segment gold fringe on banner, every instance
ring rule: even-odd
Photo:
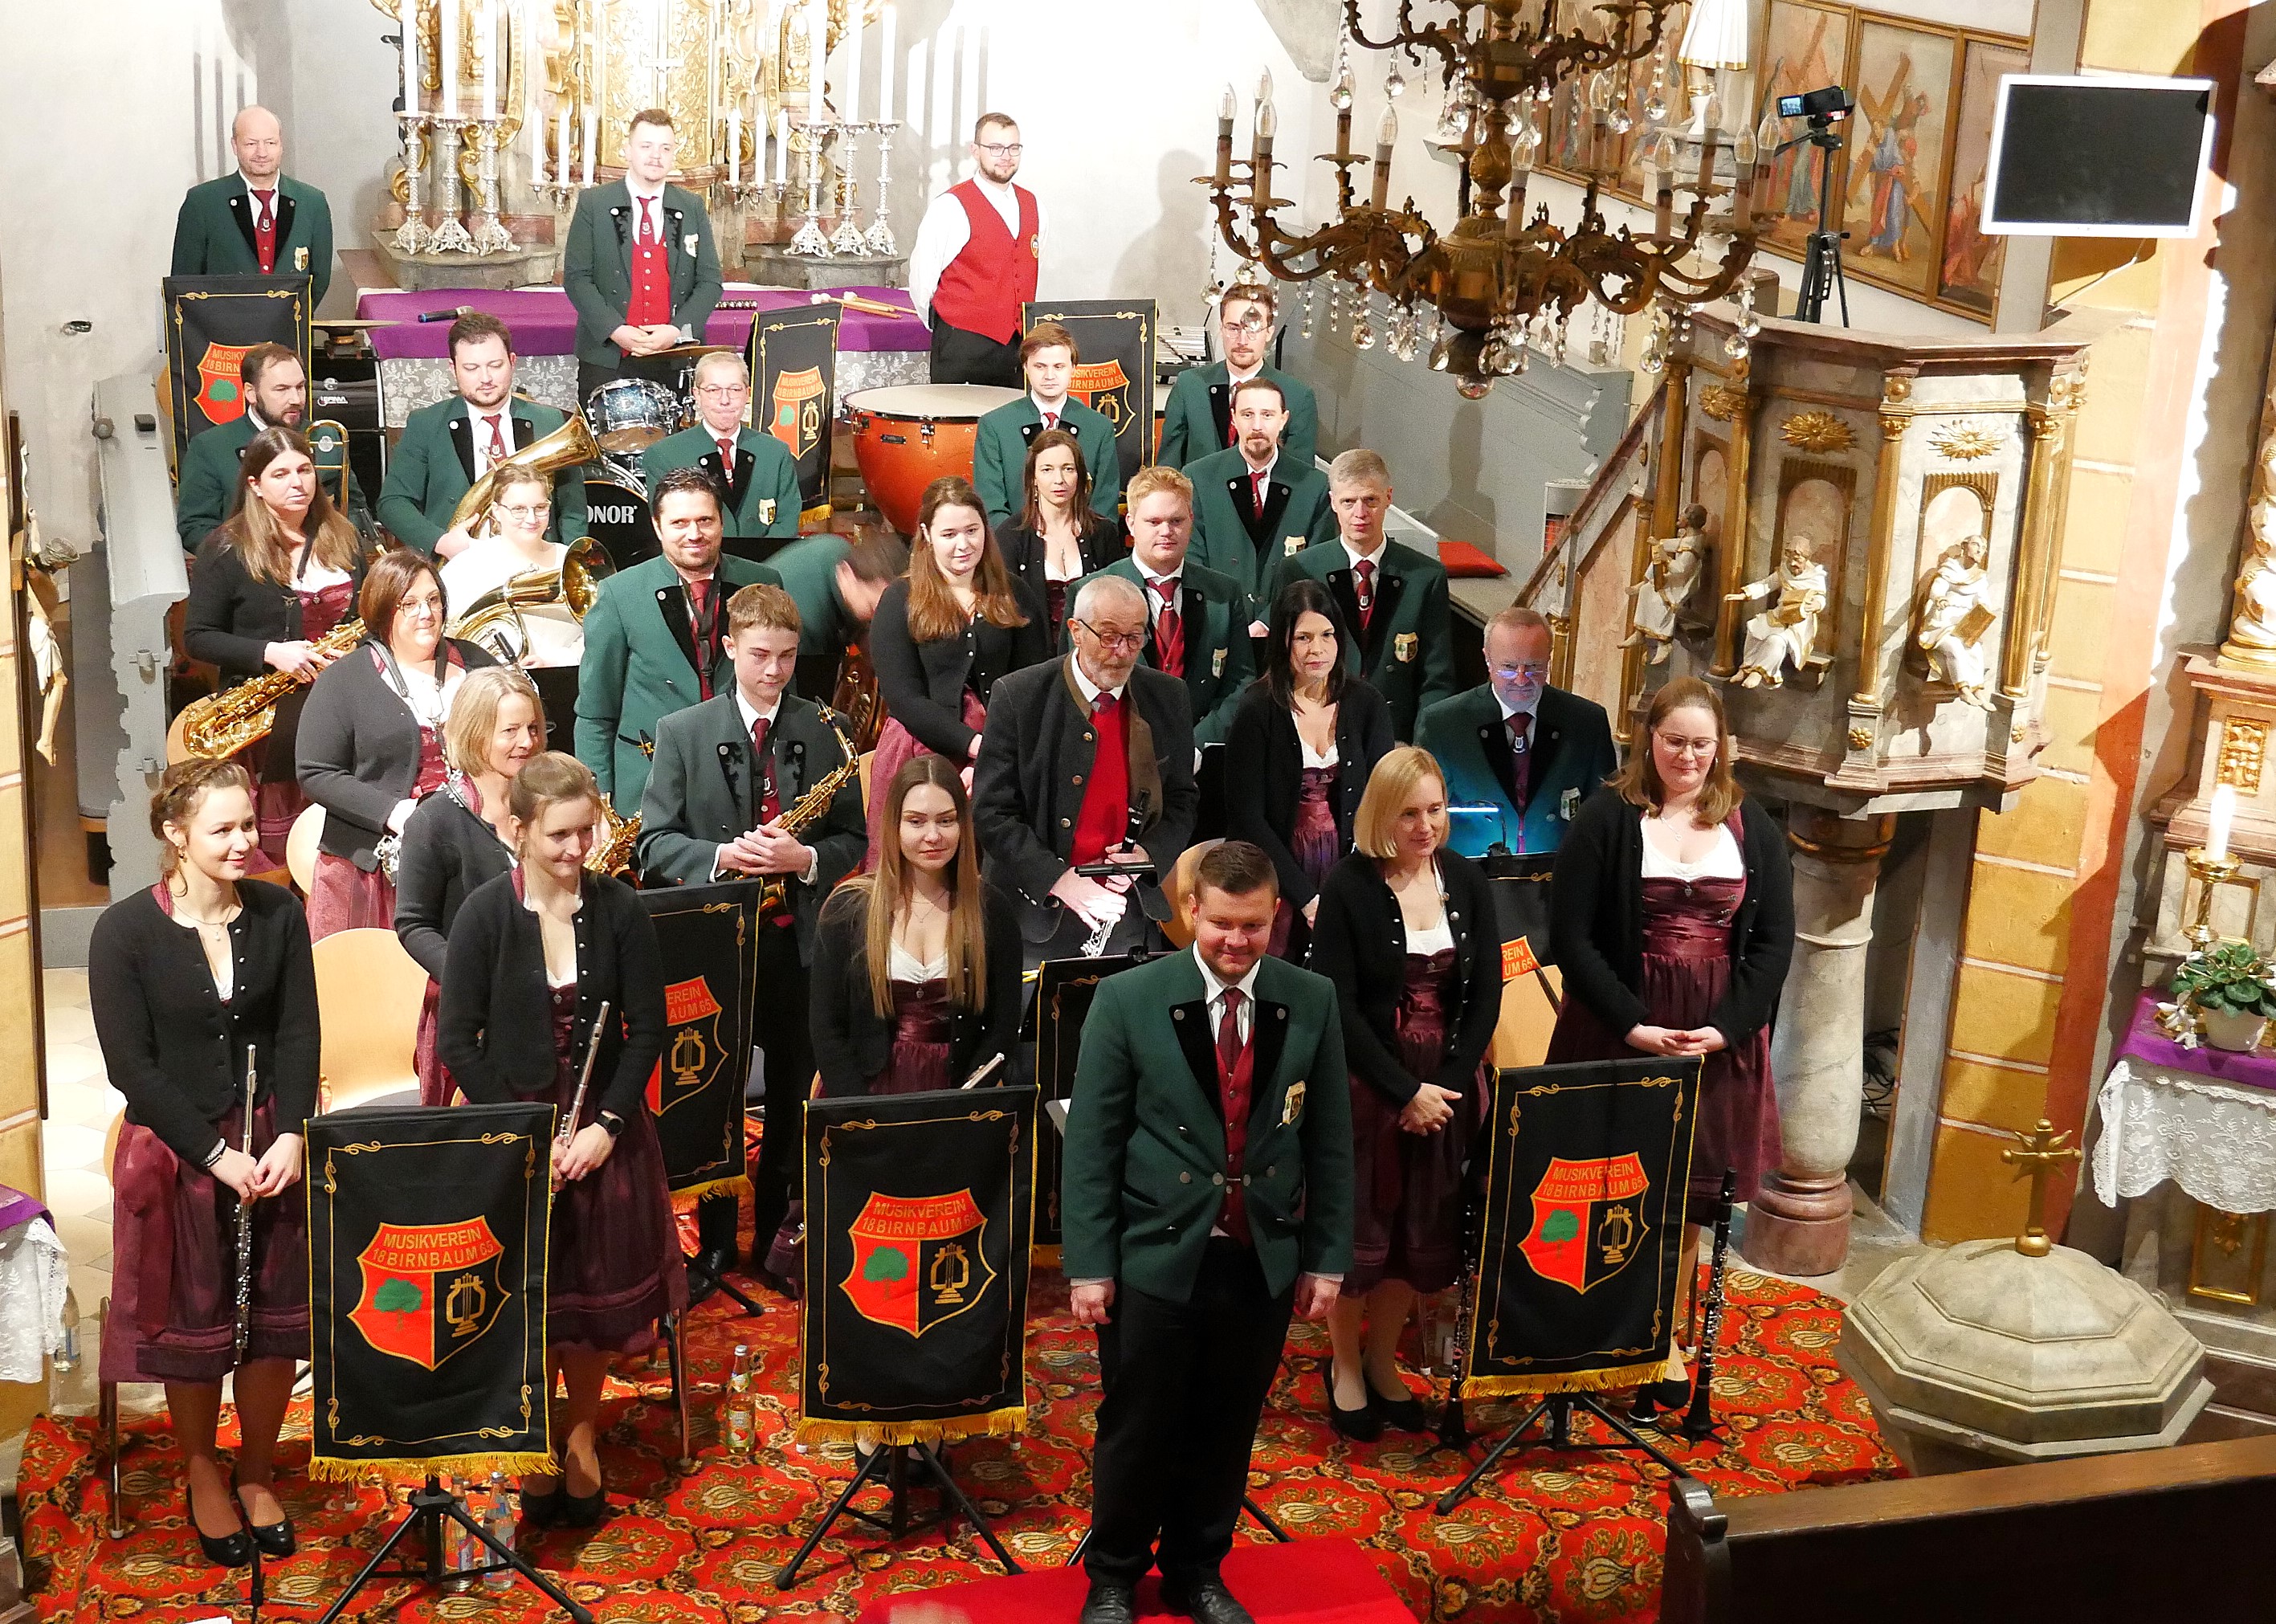
[[[897,1423],[859,1423],[824,1418],[805,1418],[797,1423],[795,1438],[799,1444],[850,1442],[864,1449],[919,1444],[933,1446],[974,1437],[1016,1437],[1025,1433],[1028,1412],[1024,1404],[968,1417]]]
[[[1680,1377],[1686,1369],[1680,1356],[1673,1355],[1639,1363],[1579,1372],[1547,1373],[1536,1376],[1503,1376],[1465,1379],[1460,1387],[1464,1399],[1562,1393],[1605,1391]]]
[[[417,1476],[429,1474],[446,1478],[453,1475],[483,1477],[495,1471],[512,1476],[554,1473],[560,1469],[555,1457],[549,1452],[501,1452],[383,1459],[345,1459],[312,1455],[307,1468],[309,1477],[325,1482],[354,1483],[375,1472],[395,1476]]]
[[[802,509],[799,517],[801,526],[813,525],[826,527],[833,512],[833,504],[826,499],[818,505]],[[825,461],[825,492],[830,472]],[[825,455],[828,444],[825,440]]]
[[[732,1193],[740,1195],[749,1193],[753,1187],[747,1175],[735,1175],[690,1186],[671,1192],[671,1205],[676,1213],[691,1210],[694,1204],[705,1197],[717,1194]]]

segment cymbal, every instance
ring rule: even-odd
[[[338,330],[366,330],[403,324],[400,321],[386,319],[347,318],[330,318],[317,317],[313,319],[312,325],[318,328]]]
[[[597,442],[603,450],[621,453],[641,452],[667,436],[665,431],[656,427],[642,425],[615,429],[597,436]]]
[[[737,346],[692,342],[671,347],[656,353],[674,357],[698,357],[711,353],[740,353]]]

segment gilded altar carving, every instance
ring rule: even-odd
[[[2264,720],[2232,716],[2224,721],[2218,759],[2217,782],[2234,785],[2241,796],[2252,797],[2259,793],[2265,760],[2269,724]]]
[[[1836,452],[1850,450],[1855,444],[1855,432],[1845,422],[1827,411],[1813,410],[1789,415],[1781,425],[1781,438],[1788,444],[1804,451],[1819,453]]]
[[[1980,422],[1957,419],[1931,435],[1931,444],[1948,459],[1958,461],[1973,461],[1987,457],[1998,450],[2005,436],[1997,429]]]
[[[1720,384],[1706,386],[1701,392],[1699,401],[1701,412],[1706,416],[1719,421],[1729,421],[1744,407],[1747,397],[1744,390]]]
[[[1987,711],[1992,706],[1984,645],[1999,615],[1988,600],[1992,589],[1987,575],[1988,542],[1977,529],[1948,548],[1923,588],[1915,618],[1914,645],[1924,658],[1932,680],[1950,687],[1960,702]]]

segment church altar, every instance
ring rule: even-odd
[[[419,322],[420,315],[467,306],[501,317],[513,330],[518,358],[517,384],[534,398],[567,412],[575,410],[574,311],[564,290],[553,287],[511,291],[465,290],[415,292],[363,290],[356,306],[359,319],[395,323],[370,330],[371,346],[380,364],[385,428],[399,429],[412,411],[449,395],[447,322]],[[900,316],[887,317],[847,306],[839,326],[837,388],[839,397],[859,390],[928,381],[929,333],[903,291],[865,285],[841,291],[900,309]],[[706,325],[705,342],[745,352],[756,315],[809,303],[808,292],[732,282],[725,285],[725,300],[753,303],[756,308],[716,310]]]

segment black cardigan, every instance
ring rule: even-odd
[[[94,928],[87,958],[91,1010],[110,1081],[127,1097],[126,1120],[147,1127],[190,1165],[200,1166],[221,1140],[216,1127],[239,1097],[247,1045],[257,1045],[259,1091],[276,1099],[276,1131],[299,1134],[315,1108],[320,1061],[319,1018],[309,938],[302,907],[287,889],[247,879],[237,886],[243,909],[231,925],[233,994],[225,1006],[219,998],[197,931],[169,918],[151,888],[140,891],[105,908]]]
[[[400,846],[393,927],[404,947],[438,984],[442,979],[447,938],[466,898],[483,884],[512,869],[512,854],[483,818],[447,789],[423,801],[406,822]]]
[[[321,842],[322,852],[348,859],[368,873],[376,867],[376,847],[396,806],[409,795],[417,779],[421,734],[404,701],[387,682],[372,654],[377,644],[368,639],[324,671],[311,687],[300,716],[297,738],[300,785],[307,797],[327,809]],[[497,664],[479,645],[451,638],[447,641],[468,670]]]
[[[1311,901],[1316,889],[1297,863],[1290,844],[1301,787],[1302,748],[1292,711],[1275,701],[1268,683],[1259,678],[1242,694],[1226,736],[1225,797],[1232,836],[1257,844],[1272,859],[1282,896],[1299,909]],[[1354,816],[1374,765],[1396,745],[1388,705],[1377,690],[1359,677],[1347,677],[1339,697],[1336,725],[1339,771],[1332,803],[1339,851],[1350,851]]]
[[[1039,533],[1012,525],[998,533],[997,539],[1006,565],[1016,580],[1024,582],[1033,600],[1048,607],[1050,581],[1047,571],[1048,548]],[[1075,580],[1063,583],[1067,592],[1066,609],[1072,613],[1072,593],[1082,579],[1127,555],[1128,549],[1116,525],[1085,508],[1078,515],[1078,521],[1089,525],[1077,542],[1081,569]],[[1063,625],[1048,628],[1052,649],[1057,649]]]
[[[1398,1057],[1396,1018],[1407,955],[1403,915],[1377,860],[1357,852],[1341,861],[1319,888],[1320,905],[1313,933],[1310,968],[1334,983],[1340,1009],[1346,1058],[1351,1071],[1402,1106],[1426,1080],[1470,1099],[1477,1089],[1477,1073],[1498,1023],[1502,990],[1501,941],[1489,880],[1481,867],[1449,849],[1438,854],[1438,869],[1455,945],[1458,975],[1454,999],[1447,1013],[1450,1036],[1438,1076],[1421,1080],[1407,1074]]]
[[[985,703],[994,682],[1005,674],[1053,657],[1043,604],[1016,575],[1011,581],[1028,624],[1018,627],[1001,627],[975,615],[962,635],[920,643],[913,640],[907,622],[909,582],[904,578],[887,586],[873,618],[869,638],[870,659],[887,711],[926,747],[960,765],[967,762],[975,733],[962,722],[962,695],[967,686]]]
[[[266,649],[269,643],[299,641],[303,637],[300,596],[290,584],[256,580],[224,531],[217,529],[201,546],[193,563],[184,619],[184,647],[191,657],[216,665],[224,688],[267,671]],[[360,554],[350,573],[355,589],[360,590],[366,562]]]
[[[1576,995],[1612,1032],[1624,1035],[1650,1016],[1636,989],[1641,980],[1643,949],[1642,811],[1608,785],[1589,798],[1565,832],[1558,852],[1551,892],[1551,938],[1568,997]],[[1794,935],[1791,871],[1783,830],[1760,802],[1749,798],[1739,806],[1747,892],[1731,928],[1729,984],[1708,1021],[1734,1047],[1771,1021],[1791,958]]]
[[[811,1036],[823,1097],[859,1096],[889,1065],[895,1021],[874,1010],[864,940],[869,914],[869,893],[841,892],[823,907],[810,975]],[[1022,944],[1018,914],[1009,897],[993,885],[982,885],[987,966],[984,1007],[976,1013],[953,1006],[948,1076],[956,1087],[994,1054],[1014,1059],[1021,1001]],[[1001,1069],[992,1081],[1010,1081]]]
[[[481,1104],[539,1097],[551,1091],[557,1069],[550,997],[539,920],[524,904],[511,874],[488,881],[467,898],[453,922],[442,979],[437,1031],[437,1054],[468,1099]],[[612,1007],[595,1066],[586,1119],[603,1108],[624,1119],[647,1110],[646,1084],[661,1052],[666,1020],[664,983],[655,930],[635,892],[613,877],[588,875],[575,922],[579,1010],[572,1038],[572,1057],[580,1066],[594,1014],[603,998]]]

